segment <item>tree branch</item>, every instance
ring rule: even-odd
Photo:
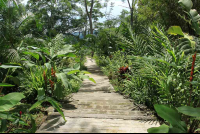
[[[92,16],[92,12],[94,4],[94,0],[91,0],[91,4],[90,13],[90,18]]]
[[[129,4],[129,8],[132,9],[131,5],[129,0],[127,0],[128,4]]]
[[[88,11],[87,4],[87,0],[84,0],[85,2],[85,3],[86,12],[89,18],[90,15]]]

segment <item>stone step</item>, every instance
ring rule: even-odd
[[[148,114],[149,113],[145,113],[140,111],[135,111],[119,110],[106,110],[90,109],[83,109],[79,110],[81,109],[73,110],[64,110],[63,108],[63,110],[66,114],[70,113],[87,114],[105,114],[105,116],[110,115],[115,115],[122,116],[120,115],[124,116],[122,115],[133,116],[144,116]]]
[[[133,108],[133,106],[129,105],[115,105],[117,104],[113,105],[105,104],[106,105],[91,104],[74,104],[74,103],[71,105],[63,105],[63,109],[67,110],[74,109],[91,109],[106,110],[132,110]]]
[[[134,107],[134,106],[133,102],[127,101],[129,100],[119,101],[121,102],[117,101],[119,102],[115,101],[100,100],[91,101],[89,100],[77,100],[79,101],[67,102],[63,102],[63,105],[67,105],[65,106],[70,105],[88,105],[86,106],[91,105],[97,105],[108,106],[112,105],[117,106],[115,105],[120,106],[129,106]]]
[[[114,119],[106,119],[86,118],[74,118],[66,117],[67,122],[65,123],[61,117],[56,117],[56,118],[49,120],[41,126],[40,130],[36,132],[39,133],[147,133],[147,129],[153,127],[158,126],[160,125],[155,123],[151,124],[148,122],[132,120]]]
[[[82,92],[86,93],[84,92],[111,92],[112,90],[102,88],[96,89],[90,89],[86,88],[84,89],[85,88],[79,90],[80,94]]]
[[[118,116],[120,115],[99,114],[94,114],[78,113],[74,112],[70,113],[65,112],[64,115],[65,117],[74,118],[89,118],[104,119],[117,119],[130,120],[134,120],[149,121],[155,121],[157,120],[155,116],[154,118],[153,114],[152,116],[138,115],[134,114],[136,115],[122,115]],[[60,113],[56,112],[53,112],[55,113],[51,113],[50,116],[49,114],[47,120],[51,120],[57,118],[57,117],[61,117]]]
[[[117,93],[109,92],[111,93],[99,92],[79,92],[76,94],[71,95],[73,96],[73,101],[74,99],[77,100],[81,101],[79,100],[88,101],[86,100],[95,101],[114,101],[118,102],[125,101],[130,101],[126,99],[123,98],[125,97]],[[88,90],[90,90],[89,88]]]

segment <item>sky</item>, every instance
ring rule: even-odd
[[[126,2],[123,3],[121,0],[110,0],[109,4],[109,6],[111,2],[112,2],[116,3],[114,5],[114,7],[112,11],[112,15],[116,17],[119,15],[120,15],[121,11],[124,9],[128,10],[130,9],[125,7],[128,7],[128,3]],[[99,18],[99,22],[102,22],[106,20],[106,18]],[[26,4],[28,0],[23,0],[23,2],[22,3]],[[103,9],[102,12],[105,13],[106,9]],[[102,0],[100,1],[105,1],[103,0]],[[107,9],[108,11],[110,10],[108,9]]]

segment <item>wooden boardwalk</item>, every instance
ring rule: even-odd
[[[96,64],[94,60],[87,58],[86,66],[91,74],[88,75],[93,78],[94,78],[97,83],[95,84],[88,80],[84,81],[82,86],[78,93],[73,94],[72,98],[64,103],[63,104],[63,109],[67,122],[64,122],[61,116],[56,112],[52,112],[48,117],[37,132],[40,133],[146,133],[148,128],[155,127],[159,126],[159,124],[151,124],[148,122],[143,121],[146,120],[150,120],[154,117],[150,117],[146,111],[138,111],[136,107],[129,99],[126,99],[121,95],[115,92],[107,77],[108,76],[104,76],[100,69]]]

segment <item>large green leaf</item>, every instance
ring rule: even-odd
[[[7,111],[8,111],[13,107],[18,104],[21,99],[25,98],[25,96],[21,93],[11,93],[5,96],[1,97],[0,98],[0,112]]]
[[[79,70],[80,68],[80,63],[78,63],[73,66],[73,67],[75,70]]]
[[[54,97],[55,95],[57,99],[63,99],[65,96],[64,92],[63,94],[63,90],[62,83],[60,82],[58,83],[56,83],[55,86],[55,90],[53,91],[54,95]]]
[[[177,35],[185,36],[184,35],[184,34],[181,28],[182,27],[176,26],[172,26],[168,29],[167,33],[168,31],[168,34]]]
[[[30,111],[36,108],[42,104],[43,102],[47,102],[51,103],[51,104],[61,115],[65,121],[66,121],[65,117],[60,107],[59,108],[59,104],[53,99],[54,98],[48,97],[44,99],[36,102],[29,110]]]
[[[97,83],[96,82],[93,78],[91,78],[87,75],[83,74],[79,74],[79,77],[83,79],[87,79],[93,82],[93,83]]]
[[[87,74],[92,74],[90,72],[86,71],[81,71],[82,73]]]
[[[156,127],[150,128],[147,130],[149,134],[150,133],[168,133],[169,131],[169,126],[165,125],[161,125],[160,127]]]
[[[193,3],[191,0],[179,0],[179,2],[186,10],[188,14],[191,19],[191,20],[192,27],[198,35],[200,35],[200,25],[199,27],[200,16],[196,10],[194,9],[192,9]]]
[[[161,105],[156,104],[155,106],[154,104],[155,111],[156,109],[157,114],[165,120],[167,121],[174,127],[180,128],[182,131],[185,131],[186,128],[184,128],[186,127],[181,125],[182,120],[181,122],[181,116],[175,108],[170,108],[169,106]]]
[[[30,55],[36,59],[39,60],[39,54],[32,52],[27,51],[22,53],[25,53],[23,54]]]
[[[9,68],[23,68],[21,66],[9,65],[1,65],[0,68],[8,69]]]
[[[170,128],[169,129],[169,133],[187,133],[187,131],[183,131],[182,129],[174,127]]]
[[[192,26],[194,30],[195,30],[198,35],[200,34],[200,30],[199,23],[198,23],[200,20],[200,16],[196,10],[194,9],[192,9],[192,11],[191,9],[189,13],[192,21]]]
[[[13,85],[5,83],[0,83],[0,87],[12,87],[16,85]]]
[[[58,57],[66,57],[64,56],[69,57],[75,57],[77,56],[72,53],[74,51],[70,50],[72,49],[72,46],[70,45],[64,45],[61,51],[59,51],[55,54],[52,56],[52,60],[57,58]]]
[[[92,78],[90,78],[88,79],[94,83],[96,83],[96,81]]]
[[[72,74],[72,75],[69,76],[69,77],[78,81],[82,82],[81,78],[77,77],[77,76]]]
[[[73,70],[67,73],[69,75],[74,74],[78,72],[80,72],[80,70]]]
[[[195,108],[188,106],[183,106],[176,109],[179,111],[179,112],[189,116],[196,117],[200,117],[200,108]]]
[[[31,122],[32,128],[30,129],[30,133],[35,133],[37,129],[36,123],[32,116],[33,115],[29,115],[31,119]]]
[[[42,100],[37,101],[35,104],[34,103],[30,109],[29,107],[29,112],[41,105],[41,104],[47,100],[44,99]]]
[[[184,7],[185,7],[188,12],[190,11],[193,6],[193,4],[191,0],[179,0],[179,2],[177,3],[179,3]]]
[[[61,80],[63,85],[66,87],[64,88],[69,88],[70,87],[69,84],[70,84],[65,73],[56,73],[57,78]]]
[[[51,69],[52,67],[50,63],[46,63],[43,65],[45,65],[47,69]]]
[[[64,114],[56,101],[52,98],[48,97],[46,100],[51,103],[51,104],[61,115],[66,122],[66,120]]]
[[[0,118],[2,119],[6,119],[10,120],[11,119],[15,119],[11,116],[13,115],[8,112],[0,112]]]
[[[73,58],[77,56],[73,53],[69,53],[65,56],[70,57],[72,57]]]
[[[7,130],[7,120],[3,119],[4,120],[0,120],[0,133],[2,133]]]
[[[38,95],[38,100],[42,100],[45,95],[45,91],[44,88],[39,88],[37,89]]]

